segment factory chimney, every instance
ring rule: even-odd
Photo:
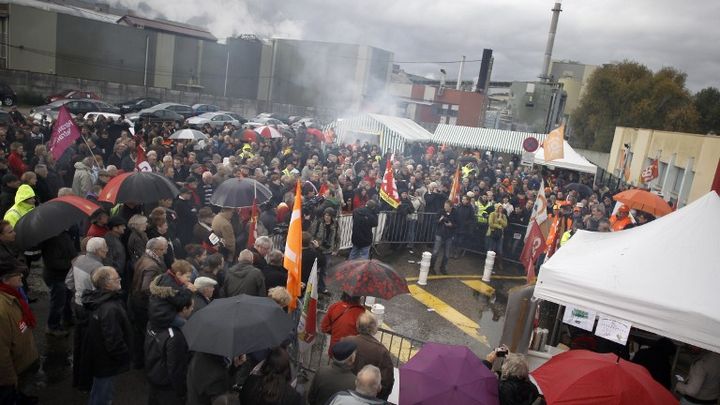
[[[550,66],[556,31],[560,12],[561,12],[561,5],[560,1],[556,2],[552,11],[553,13],[546,46],[544,57],[543,67],[539,78],[543,81],[547,82],[551,80],[549,73]]]

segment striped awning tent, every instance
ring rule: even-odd
[[[432,133],[431,133],[410,119],[385,115],[373,114],[363,114],[358,116],[346,119],[336,121],[334,126],[338,142],[343,143],[351,143],[355,141],[357,134],[366,134],[376,136],[376,142],[381,148],[383,152],[387,151],[403,153],[407,142],[426,142],[432,140]]]
[[[439,144],[444,144],[468,148],[487,150],[505,153],[522,154],[523,150],[522,144],[525,139],[529,137],[535,137],[541,145],[547,134],[503,130],[488,128],[469,127],[443,124],[439,124],[436,129],[433,135],[433,141]]]

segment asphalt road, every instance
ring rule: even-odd
[[[394,266],[401,275],[407,279],[412,294],[396,297],[389,301],[376,301],[385,305],[384,326],[399,334],[420,340],[468,346],[481,357],[497,345],[502,330],[508,289],[523,283],[521,269],[505,264],[505,271],[494,275],[495,279],[486,285],[480,279],[485,258],[475,255],[469,255],[451,260],[448,266],[449,276],[431,276],[426,286],[416,284],[422,250],[410,251],[403,249],[383,259]],[[40,299],[31,306],[38,317],[38,326],[34,331],[36,342],[43,357],[44,380],[34,387],[35,395],[39,396],[42,404],[82,404],[87,402],[87,394],[71,388],[72,374],[72,335],[62,338],[44,335],[48,309],[48,294],[40,276],[41,269],[34,267],[30,279],[33,295]],[[147,385],[143,371],[132,370],[116,378],[114,405],[145,403],[147,394]],[[345,259],[338,256],[337,261]]]

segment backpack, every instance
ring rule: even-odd
[[[147,377],[150,383],[157,386],[167,386],[171,384],[169,377],[167,366],[167,345],[169,340],[174,337],[175,332],[170,328],[163,329],[157,332],[147,327],[144,346],[146,371]]]

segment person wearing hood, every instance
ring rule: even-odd
[[[94,184],[92,169],[93,169],[94,164],[93,157],[88,157],[74,164],[75,171],[72,183],[72,189],[75,195],[82,196],[86,196],[91,191]]]
[[[193,311],[193,297],[194,285],[189,282],[192,267],[186,260],[177,260],[172,264],[172,269],[157,277],[150,283],[149,316],[144,345],[145,359],[145,364],[150,385],[148,404],[185,403],[187,366],[189,362],[189,354],[188,347],[181,329]]]
[[[0,403],[4,404],[37,403],[37,398],[33,403],[21,390],[33,373],[39,358],[32,331],[36,324],[36,319],[21,289],[22,285],[22,269],[13,265],[11,261],[1,261],[0,266],[0,327],[0,381]]]
[[[36,196],[32,188],[28,185],[23,184],[19,186],[15,195],[14,204],[5,214],[4,219],[10,223],[14,227],[20,218],[35,208]]]
[[[5,174],[2,178],[1,190],[0,195],[0,215],[4,215],[7,211],[13,204],[18,188],[21,184],[21,182],[19,178],[13,174]]]
[[[125,308],[121,291],[121,278],[116,270],[109,266],[104,266],[97,269],[92,275],[92,282],[95,289],[86,291],[83,296],[82,300],[85,310],[89,312],[89,318],[86,338],[83,345],[81,364],[81,379],[86,385],[92,377],[92,387],[88,404],[93,405],[108,404],[112,402],[113,384],[114,377],[129,370],[131,356],[132,338],[132,329]]]
[[[262,297],[266,295],[265,279],[261,271],[252,265],[254,256],[250,250],[242,250],[238,258],[238,263],[227,271],[224,282],[220,292],[221,297],[231,297],[243,294]]]

